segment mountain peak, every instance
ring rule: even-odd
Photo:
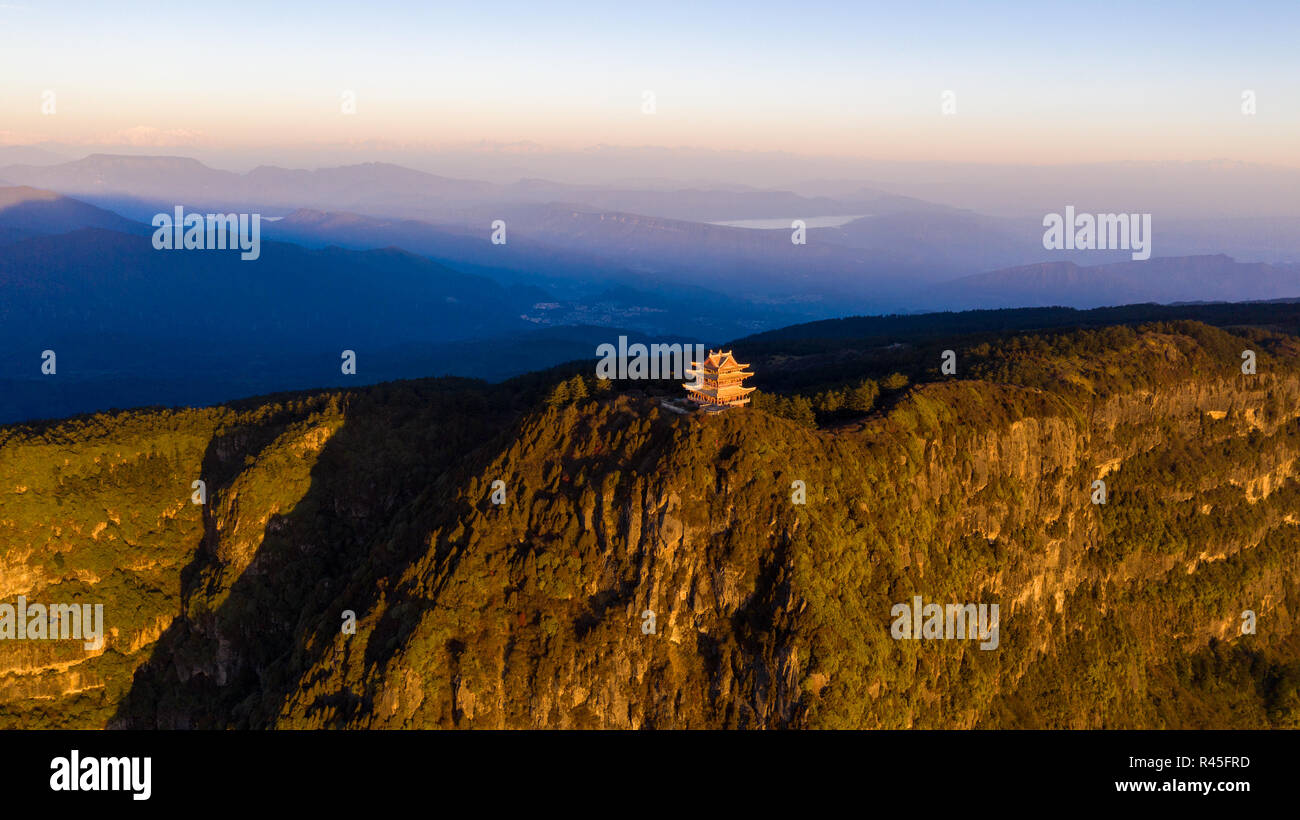
[[[194,169],[215,170],[195,158],[172,155],[130,155],[99,153],[93,153],[81,159],[68,164],[78,164],[94,166],[157,166],[182,167]]]
[[[55,192],[30,186],[15,186],[13,187],[0,187],[0,209],[7,208],[26,202],[39,201],[51,201],[63,199],[63,196]]]

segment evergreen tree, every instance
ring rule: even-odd
[[[789,417],[793,420],[810,427],[816,427],[816,420],[812,405],[806,397],[800,396],[795,396],[790,400],[789,409]]]
[[[567,403],[570,398],[568,382],[561,382],[553,388],[547,399],[547,404],[552,407],[557,407]]]
[[[579,401],[585,399],[589,396],[589,392],[585,382],[581,375],[576,375],[567,382],[568,399],[572,401]]]
[[[880,393],[879,385],[874,380],[866,379],[850,391],[847,400],[848,409],[861,413],[870,412]]]
[[[894,372],[884,379],[882,385],[885,390],[893,392],[901,389],[907,386],[909,380],[907,376],[898,372]]]
[[[835,390],[828,390],[817,394],[814,404],[818,412],[829,413],[833,413],[842,409],[845,403],[845,397],[842,392]]]

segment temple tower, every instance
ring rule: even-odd
[[[735,359],[731,351],[711,351],[704,362],[693,362],[688,374],[696,377],[696,382],[682,385],[688,392],[690,399],[710,410],[720,410],[730,407],[743,405],[749,402],[748,396],[755,388],[743,386],[742,382],[753,374],[747,371],[748,365],[740,363]]]

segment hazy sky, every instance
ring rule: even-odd
[[[384,144],[446,146],[482,140],[569,149],[599,144],[685,146],[911,160],[1059,162],[1222,158],[1300,166],[1300,3],[960,2],[541,3],[245,2],[21,2],[0,5],[0,144],[60,143],[155,145],[168,150],[380,141]],[[342,114],[343,91],[355,92],[356,114]],[[1245,90],[1255,93],[1256,115],[1241,112]],[[956,114],[942,114],[943,92],[952,91]],[[654,92],[656,113],[643,114],[643,92]],[[41,113],[45,91],[53,91],[54,114]]]

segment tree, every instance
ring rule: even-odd
[[[850,410],[861,413],[870,412],[880,393],[880,387],[874,380],[866,379],[850,391],[847,400],[847,405]]]
[[[796,395],[789,400],[789,406],[788,417],[806,426],[812,427],[816,427],[816,420],[812,405],[806,397]]]
[[[568,382],[561,382],[554,387],[547,399],[547,404],[552,407],[558,407],[568,402],[570,398]]]
[[[886,377],[883,381],[882,385],[885,390],[892,391],[900,390],[908,385],[909,380],[907,376],[899,372],[895,372]]]
[[[843,393],[836,390],[829,390],[818,393],[814,401],[814,405],[817,411],[825,413],[833,413],[843,408],[845,402],[845,398]]]
[[[571,401],[579,401],[588,397],[589,392],[585,382],[581,375],[576,375],[567,382],[568,390],[568,396]]]

